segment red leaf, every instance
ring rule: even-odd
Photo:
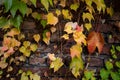
[[[100,33],[93,31],[91,32],[90,32],[87,39],[88,49],[89,53],[91,54],[95,51],[96,47],[98,48],[98,52],[101,53],[102,50],[104,45],[104,39],[101,33]]]

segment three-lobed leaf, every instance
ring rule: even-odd
[[[96,47],[98,48],[98,52],[101,53],[104,45],[104,39],[102,35],[100,35],[102,34],[94,31],[93,31],[91,32],[90,32],[87,39],[88,49],[89,53],[91,54],[95,51]]]

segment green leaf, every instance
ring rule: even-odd
[[[13,3],[11,8],[10,11],[13,17],[14,18],[17,11],[19,7],[19,1],[17,0],[13,0]]]
[[[35,7],[36,7],[36,4],[37,0],[30,0]]]
[[[92,28],[92,24],[90,23],[85,23],[85,27],[88,31]]]
[[[77,58],[75,57],[73,58],[72,59],[72,60],[70,64],[70,69],[72,70],[72,74],[77,78],[77,76],[80,76],[80,70],[83,70],[83,62],[81,58]]]
[[[100,76],[102,80],[108,80],[109,74],[110,74],[109,71],[108,71],[103,68],[103,69],[100,70]]]
[[[4,0],[4,3],[6,12],[8,12],[10,9],[12,5],[12,0]]]
[[[108,71],[109,70],[113,69],[113,64],[109,61],[108,60],[105,64],[105,65]]]
[[[120,61],[118,61],[116,62],[115,63],[118,68],[120,68]]]
[[[49,4],[48,0],[41,0],[41,2],[47,11],[48,11],[49,5]]]
[[[53,0],[48,0],[51,6],[53,6]]]
[[[18,3],[20,4],[17,6],[19,6],[19,10],[22,14],[23,16],[23,18],[27,11],[27,5],[23,2],[22,1]]]
[[[70,8],[75,11],[79,8],[79,4],[77,3],[73,3],[75,4],[71,4]]]
[[[47,23],[47,21],[45,20],[41,20],[41,22],[40,22],[44,29],[46,27]]]
[[[29,79],[25,72],[23,72],[21,76],[21,80],[29,80]]]
[[[120,52],[120,46],[116,46],[116,50]]]
[[[118,72],[111,72],[111,76],[113,80],[120,80],[120,74],[119,76]]]
[[[0,28],[4,27],[8,22],[8,20],[6,18],[2,17],[0,17]]]
[[[13,19],[12,20],[13,25],[18,29],[19,29],[22,21],[22,17],[19,15]]]
[[[33,18],[39,20],[41,19],[41,15],[37,12],[33,12],[32,15]]]
[[[87,80],[91,79],[92,78],[94,74],[93,71],[85,71],[84,74]]]

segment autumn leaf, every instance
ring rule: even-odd
[[[84,22],[86,18],[87,19],[89,20],[90,23],[93,18],[94,21],[94,18],[92,14],[90,13],[83,13],[82,17]]]
[[[50,24],[55,26],[58,22],[58,18],[53,15],[53,13],[48,13],[47,18],[47,24]]]
[[[67,40],[69,39],[69,35],[67,34],[65,34],[61,37]]]
[[[112,16],[114,12],[112,7],[111,6],[107,8],[107,12],[112,18]]]
[[[14,37],[13,36],[20,34],[20,31],[16,28],[14,28],[10,30],[6,35]]]
[[[85,27],[88,31],[92,28],[92,24],[90,23],[85,23]]]
[[[62,12],[58,9],[55,9],[57,10],[55,11],[58,17],[61,13]]]
[[[82,56],[80,54],[82,53],[82,49],[81,45],[75,44],[77,45],[73,45],[70,49],[70,53],[72,58],[76,57],[79,58]]]
[[[73,3],[75,4],[71,4],[70,7],[72,10],[77,11],[78,7],[79,9],[79,4],[77,3]]]
[[[55,61],[56,59],[55,55],[50,53],[47,54],[47,55],[51,61]]]
[[[29,47],[31,43],[30,41],[24,41],[23,44],[25,48]]]
[[[32,13],[32,9],[31,8],[27,8],[27,11],[26,14],[28,18],[28,15]]]
[[[37,12],[33,12],[32,15],[33,18],[39,20],[41,19],[41,15]]]
[[[56,32],[56,28],[55,27],[51,27],[50,29],[52,33]]]
[[[23,53],[24,56],[29,57],[31,53],[32,52],[25,47],[23,46],[19,48],[19,50],[22,54]]]
[[[88,49],[89,53],[91,54],[95,51],[96,47],[98,48],[98,52],[101,53],[102,50],[104,45],[104,39],[101,33],[100,33],[93,31],[91,32],[90,32],[87,39]]]
[[[35,44],[31,44],[30,46],[30,50],[34,52],[37,50],[38,46]]]
[[[66,0],[61,0],[59,5],[61,5],[63,7],[67,6],[66,5]]]
[[[86,36],[81,32],[83,31],[75,31],[73,34],[73,36],[74,40],[78,43],[76,44],[80,44],[84,43],[85,46],[86,44]]]
[[[64,9],[63,8],[62,13],[64,17],[64,19],[68,19],[71,20],[72,16],[72,14],[68,11],[70,10]]]
[[[1,69],[5,69],[8,65],[9,64],[3,61],[0,61],[0,67]]]
[[[14,47],[10,47],[7,52],[4,53],[4,57],[7,58],[15,52],[13,48]]]
[[[75,57],[73,58],[72,59],[72,60],[70,64],[70,68],[72,72],[73,75],[77,78],[79,75],[80,77],[80,71],[83,70],[83,62],[82,58],[79,58]]]
[[[62,59],[58,57],[53,61],[51,62],[50,67],[51,68],[55,69],[54,70],[54,72],[59,71],[57,70],[63,66],[63,64]]]
[[[40,39],[40,35],[39,34],[35,34],[33,37],[36,42],[38,43]]]
[[[50,37],[51,35],[49,31],[48,30],[44,30],[43,35],[43,40],[48,46],[50,42]]]

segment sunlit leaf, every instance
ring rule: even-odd
[[[92,24],[90,23],[85,23],[85,27],[88,31],[92,28]]]
[[[30,47],[30,51],[31,49],[34,53],[37,49],[39,47],[35,44],[31,44]]]
[[[107,8],[107,12],[112,18],[113,12],[114,12],[112,7],[111,6]]]
[[[36,42],[38,43],[40,39],[40,35],[39,34],[35,34],[33,37]]]
[[[113,69],[113,65],[112,62],[108,61],[106,62],[105,63],[105,67],[109,70]]]
[[[63,64],[62,59],[58,57],[53,61],[51,62],[50,67],[51,68],[55,69],[54,70],[54,72],[59,71],[57,70],[63,66]]]
[[[94,18],[92,14],[90,13],[83,13],[82,17],[84,22],[86,18],[87,19],[89,20],[90,23],[93,18],[94,21]]]
[[[75,4],[71,4],[70,8],[73,10],[77,11],[78,7],[79,9],[79,4],[77,3],[73,3]]]
[[[67,40],[69,39],[69,35],[67,34],[65,34],[61,37]]]
[[[92,0],[85,0],[86,4],[89,6],[93,5],[92,4]]]
[[[35,7],[36,7],[36,4],[37,0],[30,0]]]
[[[68,19],[71,20],[72,16],[72,14],[68,11],[70,10],[64,9],[63,8],[62,13],[64,17],[64,19]]]
[[[104,39],[101,33],[100,33],[93,31],[91,32],[90,32],[87,39],[88,49],[89,53],[92,54],[95,50],[97,46],[97,48],[99,53],[101,53],[102,50],[104,45]]]
[[[13,70],[13,67],[11,66],[9,66],[7,72],[9,72]]]
[[[83,70],[83,62],[81,58],[78,58],[74,57],[71,62],[70,64],[70,68],[72,72],[73,75],[77,78],[79,75],[80,77],[80,71]]]
[[[73,33],[73,27],[72,29],[73,22],[69,22],[65,24],[65,26],[64,31],[68,33],[66,34],[70,34]]]
[[[21,33],[20,32],[18,29],[14,28],[12,28],[7,34],[8,36],[12,36],[12,37]]]
[[[41,0],[41,2],[47,11],[48,11],[49,5],[49,4],[48,0]]]
[[[47,24],[50,24],[55,26],[58,22],[58,18],[53,15],[53,13],[48,13],[47,18]]]
[[[92,14],[93,13],[95,13],[95,11],[93,7],[94,6],[87,6],[86,9],[87,10]]]
[[[25,48],[29,47],[31,43],[30,41],[24,41],[23,44]]]
[[[82,49],[81,45],[75,44],[77,45],[73,45],[70,49],[70,53],[72,58],[76,57],[79,58],[82,56],[80,55],[82,51]]]
[[[55,61],[56,59],[55,55],[50,53],[47,54],[47,55],[51,61]]]

